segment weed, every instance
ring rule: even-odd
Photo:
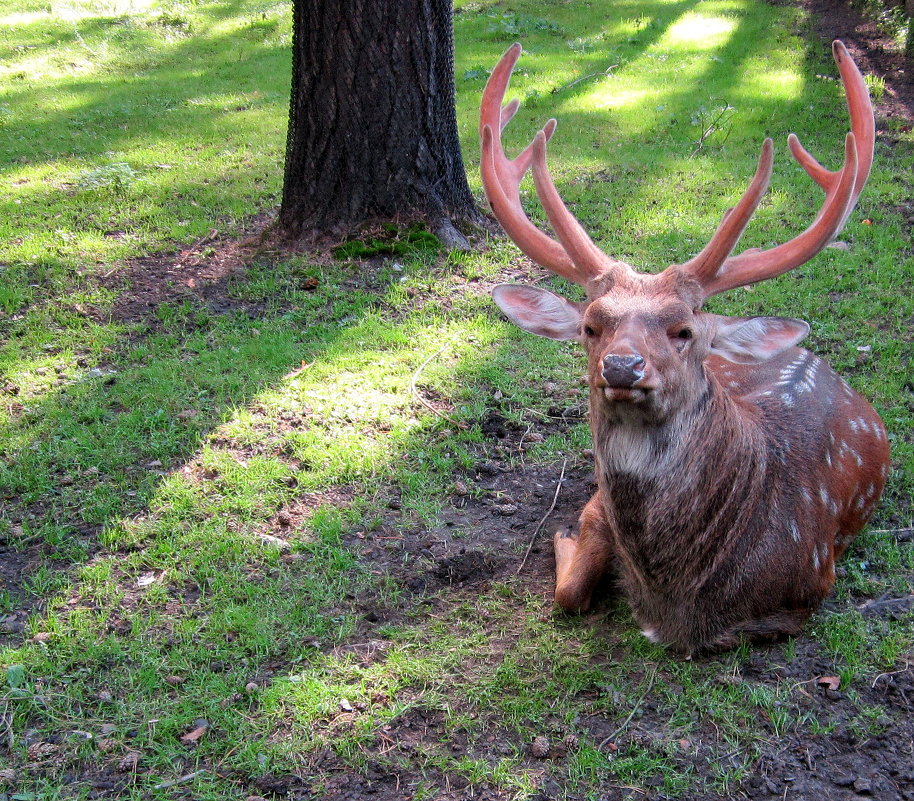
[[[538,34],[561,35],[563,30],[560,26],[553,22],[544,18],[521,13],[507,13],[497,16],[491,16],[495,21],[489,23],[485,30],[486,38],[495,41],[513,41],[531,34]]]
[[[138,174],[129,164],[120,162],[84,170],[77,174],[74,183],[78,189],[84,191],[88,190],[109,189],[117,194],[124,194],[137,180]]]

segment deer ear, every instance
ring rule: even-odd
[[[735,363],[746,363],[764,361],[770,359],[795,345],[808,335],[810,328],[806,322],[797,319],[776,317],[734,318],[715,315],[716,331],[711,342],[711,352]]]
[[[494,301],[509,319],[524,330],[545,337],[558,340],[570,340],[579,338],[579,331],[581,312],[577,305],[549,291],[539,288],[521,285],[499,284],[492,291]]]

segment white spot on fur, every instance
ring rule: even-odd
[[[800,543],[801,539],[799,530],[795,520],[790,520],[788,527],[789,532],[792,538],[796,543]]]
[[[830,550],[828,542],[821,542],[819,546],[820,557],[823,563],[827,564],[829,560],[829,554]]]
[[[794,402],[793,397],[788,393],[782,393],[780,397],[783,402],[786,406],[792,406]]]
[[[858,427],[859,429],[858,423],[856,419],[852,419],[848,421],[849,426],[854,433],[858,432]]]
[[[645,628],[641,632],[645,638],[649,641],[653,643],[659,642],[659,637],[656,632],[654,628]]]
[[[812,551],[812,557],[814,569],[817,571],[820,569],[820,560],[818,550],[814,547]]]

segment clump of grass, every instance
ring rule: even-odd
[[[77,173],[74,182],[77,189],[85,191],[110,188],[114,193],[123,194],[134,184],[138,177],[138,173],[127,163],[117,162],[111,164],[84,170]]]

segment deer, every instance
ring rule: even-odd
[[[772,139],[764,139],[755,175],[736,205],[726,211],[708,244],[694,257],[656,272],[640,272],[600,250],[560,197],[547,165],[546,147],[557,126],[552,118],[513,160],[505,155],[500,135],[520,107],[516,99],[504,105],[505,92],[522,46],[512,45],[492,71],[482,97],[480,119],[482,183],[493,214],[515,245],[534,262],[584,289],[587,299],[576,303],[537,285],[497,284],[491,295],[506,317],[527,332],[558,340],[578,340],[586,350],[596,489],[574,526],[555,532],[555,604],[571,614],[589,610],[596,588],[609,577],[616,581],[645,637],[687,657],[796,635],[833,588],[836,562],[867,522],[883,491],[890,465],[887,431],[875,409],[820,358],[797,345],[811,331],[806,321],[778,316],[732,317],[701,311],[708,297],[784,274],[813,258],[841,232],[868,178],[874,154],[875,121],[865,80],[841,41],[831,46],[845,90],[850,122],[841,169],[826,170],[791,133],[787,140],[793,157],[826,195],[819,211],[803,233],[774,247],[732,252],[768,187],[773,163]],[[554,236],[534,225],[521,206],[520,182],[528,170]]]

